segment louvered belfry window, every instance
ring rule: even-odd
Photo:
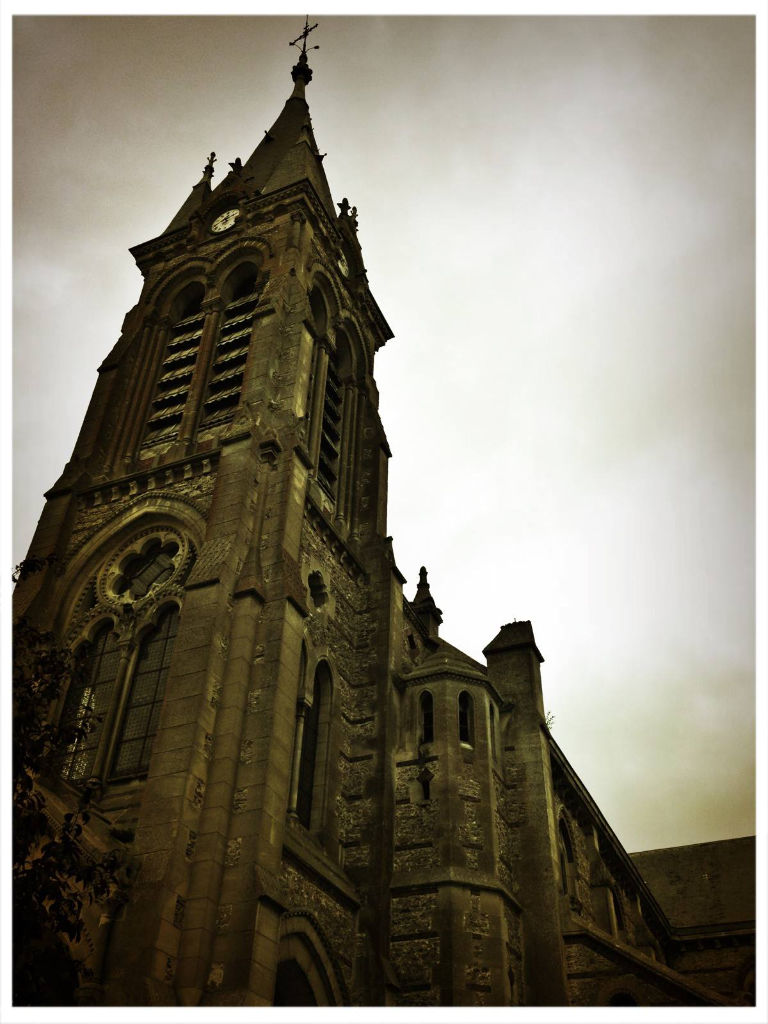
[[[119,655],[115,634],[111,622],[101,626],[92,643],[80,649],[77,659],[78,673],[68,692],[62,716],[62,727],[83,729],[83,734],[70,744],[63,756],[61,766],[61,775],[75,783],[86,782],[90,776],[99,744],[104,717],[111,703],[118,669]]]
[[[153,740],[156,733],[174,641],[177,633],[179,614],[178,609],[174,606],[163,613],[156,627],[142,640],[132,681],[127,706],[120,733],[112,773],[113,778],[142,774],[147,769]]]
[[[231,420],[240,398],[251,333],[259,298],[255,273],[249,275],[239,285],[225,308],[214,353],[207,393],[200,422],[200,428],[213,426]]]
[[[205,315],[201,308],[202,291],[187,302],[181,317],[171,326],[169,339],[148,421],[144,444],[148,445],[173,439],[177,436],[191,384],[203,330]]]
[[[318,479],[331,496],[335,496],[339,470],[340,441],[341,435],[342,395],[341,382],[337,371],[335,355],[331,355],[328,363],[322,420],[318,472]]]

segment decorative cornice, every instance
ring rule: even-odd
[[[88,507],[109,503],[120,498],[137,497],[149,491],[157,492],[180,481],[210,474],[216,467],[219,456],[218,450],[204,453],[198,453],[182,459],[173,461],[151,469],[140,470],[125,476],[96,483],[77,491],[77,497]]]

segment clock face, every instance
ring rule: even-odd
[[[226,230],[233,226],[239,214],[239,209],[234,208],[228,210],[217,216],[211,225],[211,230],[218,233]]]

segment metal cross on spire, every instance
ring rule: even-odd
[[[304,28],[301,34],[296,39],[288,44],[292,46],[297,46],[300,40],[302,40],[301,53],[306,56],[307,51],[307,47],[306,43],[309,33],[318,27],[318,23],[316,23],[310,27],[307,14]],[[319,45],[315,45],[309,49],[319,49]]]

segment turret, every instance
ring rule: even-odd
[[[486,647],[483,652],[487,660],[489,680],[505,700],[513,702],[522,709],[533,708],[544,718],[544,709],[541,682],[540,665],[544,660],[536,644],[530,620],[504,624],[497,635]]]
[[[427,580],[427,569],[422,565],[419,574],[419,582],[412,606],[417,616],[431,639],[437,639],[440,625],[443,621],[441,611],[437,606],[431,594],[429,584]]]

